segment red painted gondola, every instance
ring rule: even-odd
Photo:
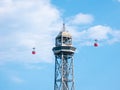
[[[32,55],[36,54],[35,48],[33,48],[32,54],[34,54]]]
[[[94,47],[98,47],[98,43],[94,43]]]
[[[94,47],[98,47],[98,40],[96,39],[95,38]]]

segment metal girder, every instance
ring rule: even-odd
[[[58,55],[55,55],[55,77],[54,90],[74,90],[74,82],[73,67],[73,55],[71,54],[72,55],[68,55],[70,54],[64,55],[64,53],[62,53]]]

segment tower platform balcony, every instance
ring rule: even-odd
[[[67,54],[67,53],[71,54],[69,53],[73,54],[75,52],[76,48],[72,46],[59,46],[55,47],[52,49],[55,55],[56,54],[61,54],[59,53],[63,52]]]

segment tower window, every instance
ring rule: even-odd
[[[63,37],[63,44],[70,45],[72,44],[72,39],[68,37]]]

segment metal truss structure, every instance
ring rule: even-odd
[[[72,38],[71,34],[66,31],[65,30],[65,26],[63,23],[63,32],[62,30],[56,38],[56,45],[53,49],[53,50],[55,57],[55,77],[54,86],[54,90],[75,90],[74,85],[74,71],[73,67],[74,69],[73,60],[74,60],[73,57],[74,53],[76,48],[72,46]]]

